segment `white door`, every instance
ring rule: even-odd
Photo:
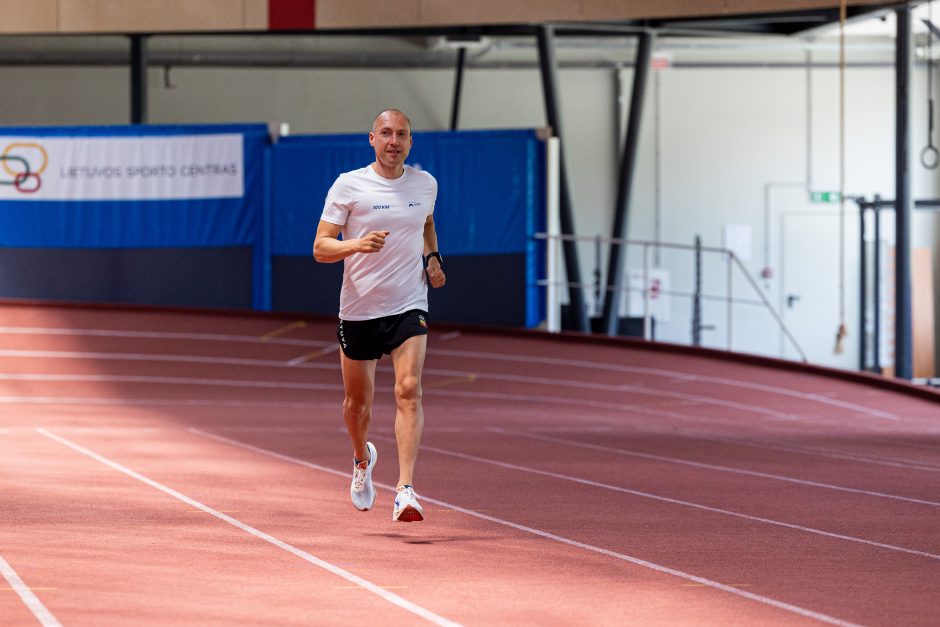
[[[802,349],[810,363],[854,370],[858,368],[860,328],[858,319],[859,275],[859,219],[854,203],[846,206],[844,235],[844,267],[845,321],[848,333],[842,342],[843,353],[835,354],[837,331],[840,323],[839,216],[837,208],[824,208],[812,211],[786,212],[781,213],[781,274],[778,306],[785,324]],[[781,332],[781,355],[788,359],[798,359],[799,355]]]

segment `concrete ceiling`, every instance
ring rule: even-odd
[[[465,48],[467,67],[495,67],[534,66],[537,62],[533,33],[535,25],[332,31],[327,33],[161,34],[148,38],[150,65],[175,66],[359,67],[452,68],[457,49]],[[838,58],[839,4],[830,2],[828,6],[784,12],[650,20],[597,24],[557,24],[557,55],[561,66],[609,66],[628,63],[633,59],[635,34],[645,29],[656,32],[656,52],[671,55],[673,63],[805,63],[808,51],[818,63],[828,63]],[[116,35],[0,36],[0,65],[126,65],[128,58],[128,37]],[[890,4],[865,2],[849,7],[846,32],[849,63],[888,63],[893,57],[893,10]],[[927,15],[928,4],[915,2],[915,43],[926,41],[927,34],[920,18]],[[792,0],[788,3],[763,2],[767,4],[805,4],[805,0]]]

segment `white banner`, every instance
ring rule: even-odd
[[[650,311],[657,323],[669,322],[671,313],[670,284],[670,274],[668,270],[655,268],[650,271],[649,289]],[[629,288],[629,298],[621,299],[620,316],[643,317],[645,309],[645,291],[647,287],[645,272],[641,269],[627,270],[627,276]]]
[[[243,136],[239,134],[215,134],[211,135],[186,135],[119,137],[24,137],[0,136],[0,200],[167,200],[242,197],[244,192]]]

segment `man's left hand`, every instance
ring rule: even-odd
[[[432,258],[428,260],[428,264],[426,269],[428,278],[431,286],[434,288],[438,288],[444,285],[446,280],[445,275],[437,258],[432,257]]]

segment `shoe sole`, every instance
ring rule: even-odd
[[[374,503],[376,499],[377,492],[373,487],[373,494],[372,499],[368,506],[364,508],[360,509],[357,506],[356,509],[359,511],[367,511],[371,510],[374,505]],[[354,506],[355,507],[355,503]]]
[[[398,515],[395,520],[398,522],[416,522],[424,520],[422,512],[415,508],[407,505]]]

